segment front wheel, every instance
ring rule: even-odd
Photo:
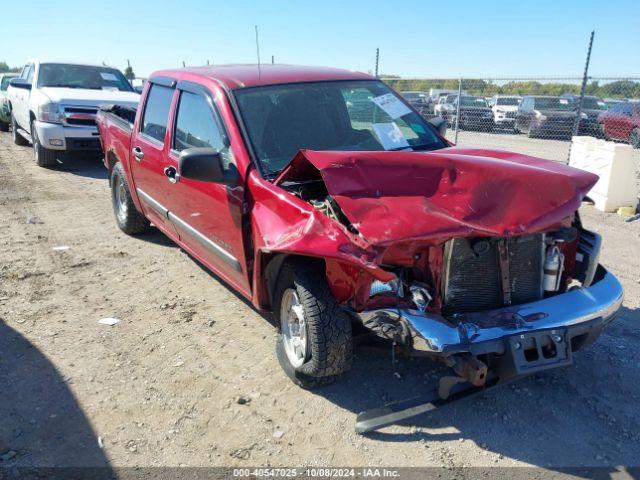
[[[37,165],[41,167],[47,168],[51,168],[57,165],[57,152],[53,150],[45,149],[41,144],[37,134],[37,131],[34,124],[32,122],[31,127],[31,134],[32,140],[35,159]]]
[[[126,234],[133,235],[141,233],[147,230],[150,225],[149,221],[138,211],[132,199],[124,170],[121,163],[117,162],[114,166],[111,173],[110,181],[112,197],[112,203],[117,225]]]
[[[0,131],[3,132],[8,132],[9,130],[9,123],[4,122],[0,121]]]
[[[351,368],[353,349],[351,325],[350,319],[336,302],[326,282],[324,269],[310,259],[289,262],[284,265],[278,279],[275,295],[275,310],[280,326],[276,347],[279,363],[289,378],[301,387],[309,389],[333,382]]]

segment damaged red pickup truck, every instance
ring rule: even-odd
[[[304,388],[327,383],[351,368],[353,331],[370,331],[413,354],[440,357],[455,373],[440,387],[440,397],[447,397],[455,385],[464,383],[478,387],[570,363],[574,352],[594,341],[620,308],[624,294],[618,280],[599,264],[600,236],[583,228],[577,212],[585,195],[598,179],[594,175],[557,163],[505,151],[454,147],[441,135],[439,122],[429,123],[383,82],[364,74],[334,69],[270,65],[205,67],[157,72],[150,77],[137,112],[120,107],[105,108],[97,115],[118,225],[125,233],[136,234],[148,228],[150,222],[263,311],[272,311],[280,325],[277,355],[286,373]]]

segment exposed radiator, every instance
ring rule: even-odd
[[[455,238],[445,244],[443,282],[442,280],[443,313],[449,315],[457,313],[474,312],[499,308],[506,305],[508,301],[503,283],[509,286],[511,304],[515,305],[541,299],[543,295],[542,282],[545,245],[543,233],[513,238]],[[508,274],[503,281],[499,251],[501,241],[508,254]]]

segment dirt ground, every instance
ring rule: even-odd
[[[499,466],[532,465],[554,470],[569,466],[601,466],[640,465],[640,221],[626,223],[616,214],[603,214],[586,205],[581,210],[586,225],[604,235],[603,263],[618,276],[627,292],[622,314],[593,347],[575,356],[574,366],[540,374],[521,382],[367,436],[354,434],[355,413],[391,401],[411,397],[434,386],[438,370],[429,360],[401,359],[393,366],[387,350],[358,347],[353,371],[340,383],[311,393],[294,386],[281,371],[274,353],[275,329],[270,323],[159,232],[132,239],[119,231],[114,222],[105,170],[96,159],[68,161],[56,171],[36,167],[31,149],[12,145],[10,133],[0,135],[0,466],[270,466]],[[121,319],[114,327],[97,323],[104,316]]]

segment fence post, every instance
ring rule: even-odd
[[[586,87],[588,79],[588,70],[590,61],[590,57],[593,43],[594,35],[595,31],[592,31],[590,37],[588,49],[582,81],[580,95],[577,112],[576,118],[574,124],[573,132],[572,136],[576,136],[578,135],[582,112],[582,108],[583,100],[585,95]],[[571,153],[571,145],[569,151],[569,157]],[[568,157],[567,164],[569,161]]]
[[[379,56],[379,48],[376,48],[375,68],[375,72],[374,76],[377,78],[378,78]]]
[[[456,113],[455,134],[454,140],[454,144],[457,144],[459,127],[460,108],[461,98],[462,86],[463,80],[461,77],[459,80],[458,96],[457,99]]]

